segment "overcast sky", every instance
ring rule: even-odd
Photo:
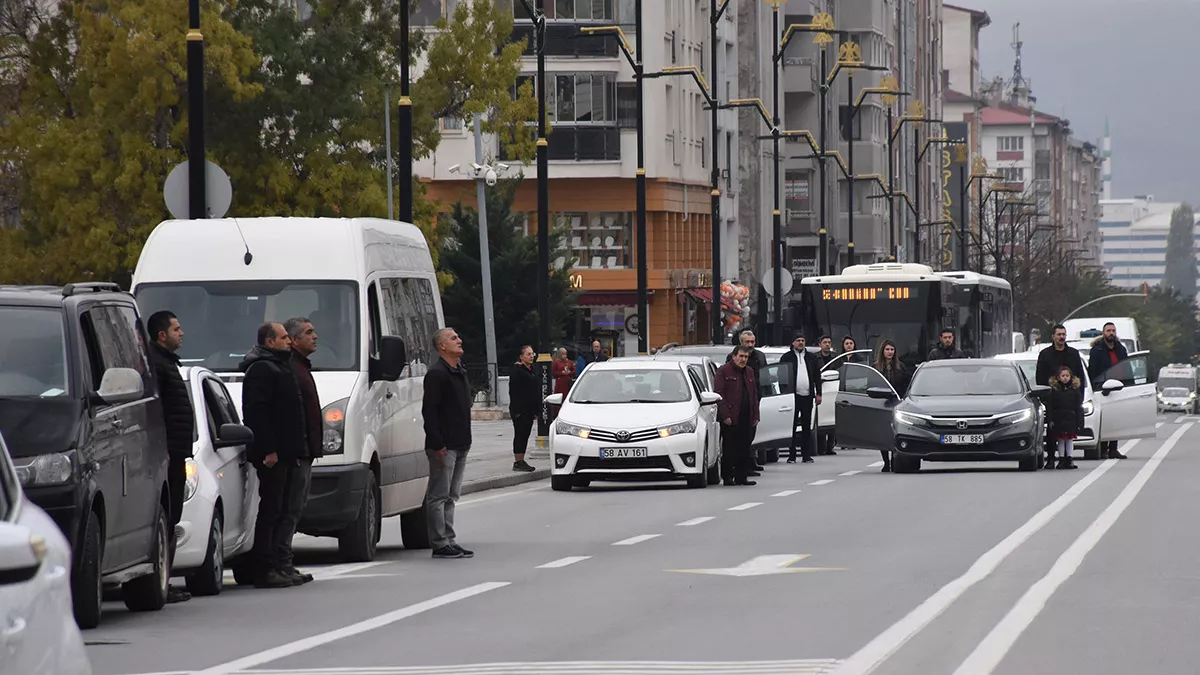
[[[1110,121],[1113,143],[1113,198],[1123,198],[1152,193],[1158,201],[1200,201],[1200,52],[1195,45],[1200,26],[1200,0],[963,0],[951,3],[987,11],[993,22],[981,32],[981,67],[985,80],[1000,75],[1010,79],[1013,71],[1012,25],[1020,21],[1023,75],[1031,82],[1039,110],[1069,119],[1076,137],[1099,142],[1103,136],[1106,115]]]

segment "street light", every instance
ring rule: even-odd
[[[871,70],[891,70],[886,66],[871,66],[863,64],[861,60],[861,47],[855,42],[845,42],[839,48],[839,64],[851,69],[848,74],[847,99],[850,109],[845,122],[848,141],[849,167],[848,191],[849,195],[847,259],[848,266],[853,266],[856,262],[854,234],[855,188],[854,166],[855,162],[854,144],[855,138],[854,123],[867,95],[878,94],[890,97],[901,95],[894,82],[883,83],[879,86],[862,88],[855,100],[853,93],[854,69]]]
[[[204,123],[205,115],[204,102],[204,40],[200,28],[200,0],[189,0],[189,29],[186,36],[187,48],[186,52],[187,60],[188,135],[189,219],[203,219],[207,217],[206,193],[206,177]]]

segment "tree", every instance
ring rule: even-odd
[[[488,230],[498,360],[501,368],[515,361],[519,346],[537,343],[538,326],[537,269],[537,246],[535,238],[525,235],[522,230],[523,220],[510,210],[521,179],[503,181],[486,191]],[[452,276],[455,282],[443,292],[442,300],[447,325],[455,327],[464,340],[469,357],[465,360],[471,365],[485,363],[485,339],[478,217],[476,210],[458,202],[448,215],[448,230],[442,250],[439,271]],[[563,337],[574,301],[567,273],[570,265],[569,261],[552,270],[549,286],[552,342]],[[481,386],[486,381],[485,370],[472,368],[472,376]],[[561,233],[553,232],[551,238],[552,249],[560,245]]]
[[[64,1],[56,14],[42,16],[43,22],[16,40],[25,60],[18,80],[19,96],[14,114],[0,128],[0,163],[17,176],[22,227],[0,231],[0,274],[9,281],[62,282],[88,277],[128,282],[146,236],[164,213],[161,189],[168,171],[183,159],[187,135],[185,41],[188,8],[175,0],[112,3],[99,0]],[[260,88],[245,79],[259,62],[247,38],[221,19],[214,5],[205,4],[202,17],[208,49],[206,78],[228,90],[232,99],[240,102],[257,94]],[[13,49],[13,35],[8,35],[7,48]]]
[[[1195,218],[1193,210],[1187,203],[1183,203],[1173,211],[1168,236],[1166,251],[1166,266],[1163,284],[1182,297],[1190,299],[1195,297],[1197,292],[1197,269],[1195,253],[1194,236]]]

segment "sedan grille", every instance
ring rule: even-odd
[[[669,457],[664,455],[641,458],[617,458],[579,457],[576,466],[576,471],[597,470],[635,470],[659,472],[674,470]]]
[[[621,443],[637,443],[659,438],[660,436],[657,429],[645,429],[633,431],[616,431],[592,429],[589,434],[589,439],[597,441]]]
[[[997,418],[991,417],[969,417],[947,416],[937,416],[935,417],[927,418],[929,425],[939,430],[985,430],[993,428],[997,426]]]

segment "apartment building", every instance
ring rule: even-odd
[[[1105,200],[1101,202],[1102,216],[1099,226],[1102,237],[1101,261],[1114,285],[1132,289],[1140,288],[1143,283],[1153,286],[1161,284],[1164,280],[1166,263],[1166,248],[1172,213],[1179,203],[1156,202],[1153,196],[1141,196],[1130,199]],[[1194,235],[1200,248],[1200,217],[1198,217]],[[1200,266],[1200,250],[1196,261]]]
[[[578,38],[581,27],[619,24],[633,45],[635,41],[634,0],[547,0],[546,58],[548,109],[552,130],[548,139],[551,225],[565,230],[565,249],[552,254],[552,260],[573,261],[570,276],[580,295],[568,341],[582,345],[599,338],[613,355],[636,354],[636,260],[635,256],[636,160],[636,83],[614,39]],[[708,342],[710,337],[711,283],[711,117],[696,83],[689,77],[676,76],[645,80],[645,169],[647,177],[649,314],[647,327],[649,344]],[[697,65],[721,102],[737,97],[736,11],[728,10],[718,23],[718,77],[713,79],[710,61],[710,0],[656,0],[643,2],[644,70],[652,73],[668,66]],[[434,198],[447,205],[459,200],[474,204],[474,183],[447,171],[451,165],[469,163],[474,158],[474,138],[461,120],[442,120],[443,140],[436,153],[414,167]],[[737,162],[739,143],[736,110],[719,112],[718,150],[721,185],[722,279],[739,279],[737,204],[741,196]],[[536,163],[513,166],[525,175],[514,207],[527,215],[528,231],[536,233]],[[532,23],[519,2],[514,2],[515,37],[531,37]],[[537,74],[532,38],[522,66],[525,78]],[[494,158],[502,154],[495,137],[484,137],[485,154]],[[454,0],[421,0],[443,11],[453,11]]]

